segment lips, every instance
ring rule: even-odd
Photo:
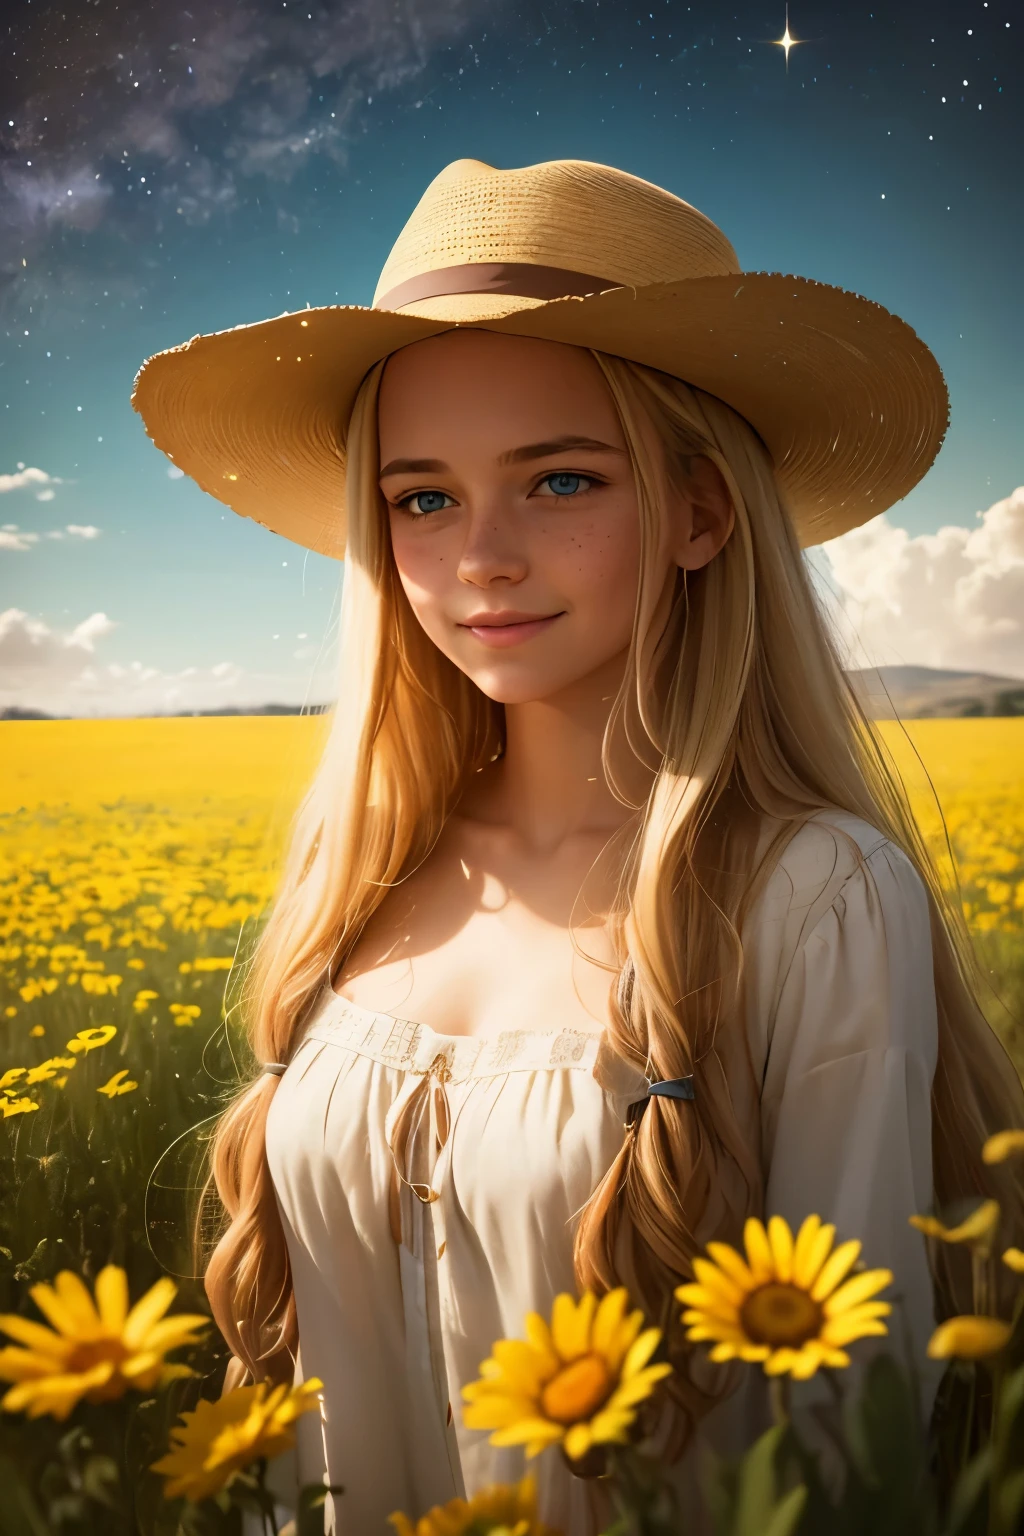
[[[490,614],[480,614],[459,625],[483,644],[491,648],[504,648],[520,644],[549,628],[563,615],[559,613],[540,617],[509,611]]]

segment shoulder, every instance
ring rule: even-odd
[[[908,904],[920,913],[927,913],[927,894],[923,881],[908,856],[881,830],[855,814],[832,809],[819,812],[802,825],[782,848],[751,909],[743,934],[748,944],[778,944],[788,962],[831,913],[841,920],[847,907],[867,904],[883,924],[890,903]],[[770,829],[766,829],[763,847],[770,839]]]
[[[755,1058],[763,1061],[770,1046],[798,1029],[809,1029],[845,1049],[856,1049],[869,1042],[892,1044],[899,1035],[931,1031],[921,1009],[934,1006],[930,908],[925,884],[908,856],[879,829],[854,814],[831,810],[815,814],[785,845],[742,927],[749,1029]],[[841,1027],[841,1020],[857,1022],[852,1032]]]

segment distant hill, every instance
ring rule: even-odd
[[[271,703],[260,706],[224,706],[220,708],[171,712],[146,716],[139,718],[171,718],[223,716],[279,716],[320,714],[331,708],[330,704],[295,705]],[[115,718],[111,717],[86,717],[59,715],[39,710],[17,706],[8,706],[0,710],[0,721],[31,721],[76,718]]]
[[[911,665],[852,670],[848,675],[868,714],[874,719],[942,717],[1024,716],[1024,679]],[[215,709],[174,712],[172,716],[155,717],[242,716],[320,714],[333,707],[327,703],[304,706],[272,703],[257,707],[227,706]],[[0,710],[0,721],[70,718],[24,707],[10,706]]]
[[[1010,716],[1024,715],[1024,679],[920,666],[904,665],[850,671],[849,676],[868,714],[874,719],[944,717]]]

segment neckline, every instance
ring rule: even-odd
[[[358,1003],[338,992],[329,980],[327,984],[328,1009],[341,1006],[366,1018],[367,1022],[376,1021],[386,1026],[408,1027],[422,1032],[433,1040],[458,1048],[464,1048],[467,1043],[482,1048],[494,1043],[498,1037],[443,1033],[424,1023],[401,1016],[372,1009],[363,1004]],[[560,1025],[548,1029],[523,1031],[540,1039],[555,1037],[562,1034],[568,1029],[577,1034],[599,1042],[604,1039],[605,1029],[591,1030],[580,1030],[573,1026]]]

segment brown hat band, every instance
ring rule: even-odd
[[[374,309],[396,310],[414,302],[461,293],[492,293],[547,300],[570,296],[581,297],[624,285],[619,281],[580,273],[574,270],[529,263],[467,263],[421,273],[395,286],[374,303]]]

